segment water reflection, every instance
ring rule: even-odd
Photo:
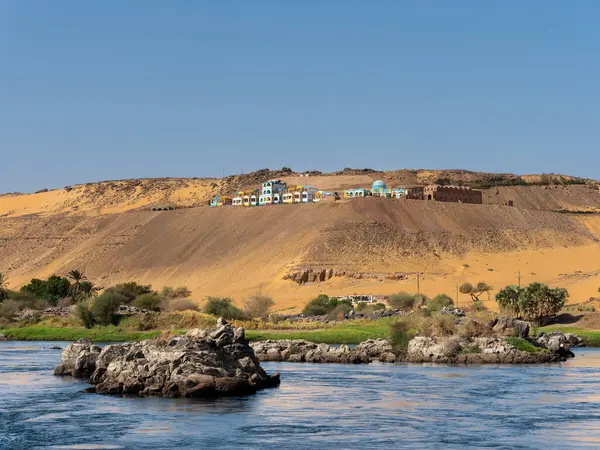
[[[9,343],[0,343],[0,448],[135,448],[249,448],[283,449],[322,448],[384,448],[411,447],[462,448],[466,447],[553,448],[600,447],[600,351],[589,349],[576,350],[577,358],[561,365],[527,366],[501,366],[385,365],[353,366],[268,363],[266,369],[281,372],[283,383],[279,389],[264,391],[252,397],[199,400],[99,396],[82,393],[86,383],[68,378],[52,377],[52,370],[60,358],[60,351],[48,349],[54,343]]]

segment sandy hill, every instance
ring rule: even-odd
[[[221,187],[213,180],[161,180],[156,186],[144,187],[145,179],[119,203],[121,181],[112,187],[82,186],[28,196],[6,196],[0,199],[0,208],[12,205],[10,217],[0,218],[0,271],[8,273],[13,287],[34,277],[66,272],[74,267],[84,270],[92,280],[103,286],[134,279],[159,287],[163,285],[188,285],[198,301],[207,295],[230,295],[237,299],[261,291],[272,295],[280,308],[300,306],[316,294],[392,293],[401,290],[416,291],[416,272],[420,272],[420,289],[432,295],[441,292],[454,293],[457,282],[485,280],[497,287],[516,282],[517,272],[521,272],[523,282],[538,280],[569,287],[574,299],[580,301],[594,295],[600,285],[600,216],[593,214],[565,214],[497,205],[470,205],[368,198],[325,204],[288,205],[258,208],[194,208],[157,212],[139,207],[169,200],[186,192],[189,203]],[[307,268],[345,271],[346,275],[335,276],[327,281],[302,285],[283,279],[284,275]],[[321,175],[323,183],[355,182],[342,177],[369,177],[373,174]],[[44,208],[24,200],[35,196],[47,196]],[[99,199],[82,201],[93,198],[93,189],[106,189]],[[67,204],[78,206],[76,210],[60,210]],[[385,274],[400,273],[399,279],[388,279]],[[249,180],[228,180],[229,186]]]
[[[511,174],[496,174],[458,170],[401,170],[382,172],[369,169],[349,169],[329,174],[313,171],[304,177],[288,168],[277,170],[265,169],[247,174],[229,176],[224,178],[169,178],[108,181],[71,186],[60,189],[46,190],[31,194],[0,194],[0,217],[17,217],[29,215],[46,216],[61,214],[76,214],[97,215],[112,214],[135,210],[148,209],[153,206],[176,206],[180,208],[207,206],[209,199],[216,194],[231,195],[238,190],[258,188],[263,181],[274,178],[280,178],[291,185],[312,185],[320,189],[338,191],[351,187],[368,187],[376,180],[381,179],[391,186],[424,185],[439,182],[467,185],[478,188],[485,187],[485,203],[503,204],[508,200],[513,200],[516,207],[545,210],[583,210],[587,208],[600,209],[600,198],[595,181],[553,174],[551,179],[560,184],[552,186],[503,186],[512,183],[539,183],[542,175],[519,176]],[[568,182],[587,183],[573,185]]]

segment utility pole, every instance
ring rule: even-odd
[[[456,305],[458,309],[459,301],[459,290],[458,281],[456,284]]]
[[[521,287],[521,273],[522,272],[518,271],[518,287]]]
[[[417,294],[420,294],[420,274],[421,273],[417,272]]]

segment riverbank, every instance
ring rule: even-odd
[[[0,329],[0,334],[4,334],[9,340],[40,341],[73,341],[84,338],[89,338],[96,342],[111,342],[136,341],[152,338],[167,330],[155,330],[142,332],[135,332],[124,330],[114,326],[100,326],[89,329],[81,327],[58,328],[34,326]],[[363,325],[355,324],[310,330],[246,330],[246,338],[251,341],[293,339],[303,339],[318,343],[335,344],[357,344],[368,339],[387,338],[389,334],[389,327],[387,322]],[[181,335],[186,333],[187,329],[169,330],[174,335]]]
[[[250,330],[246,329],[246,336],[250,341],[277,340],[289,340],[302,339],[317,343],[334,344],[357,344],[369,339],[384,339],[389,337],[389,325],[387,321],[373,321],[373,323],[352,323],[336,325],[325,328],[308,330],[293,329],[287,330]],[[141,332],[124,330],[114,326],[101,326],[90,329],[79,327],[56,328],[52,327],[30,326],[0,329],[0,334],[4,334],[9,340],[38,341],[73,341],[84,338],[89,338],[96,342],[112,342],[135,341],[152,338],[167,330],[154,330]],[[552,325],[537,329],[544,332],[558,331],[577,334],[587,347],[600,347],[600,330],[588,330],[582,328],[558,325]],[[186,329],[168,330],[174,335],[181,335],[186,333]]]

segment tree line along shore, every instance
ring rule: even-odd
[[[149,339],[165,332],[180,335],[193,328],[211,328],[216,317],[223,317],[246,329],[246,337],[251,340],[305,339],[316,343],[339,344],[357,344],[369,339],[390,339],[398,345],[405,341],[407,336],[426,335],[438,336],[459,335],[485,336],[491,334],[489,324],[498,313],[492,313],[478,300],[480,295],[491,287],[482,282],[461,285],[461,292],[471,295],[472,303],[459,311],[449,295],[440,294],[432,298],[403,292],[391,295],[386,304],[353,304],[349,301],[321,295],[306,304],[301,314],[290,314],[276,310],[274,300],[268,296],[259,294],[244,299],[240,307],[236,307],[232,298],[208,297],[200,304],[190,300],[190,291],[184,287],[165,287],[160,290],[133,281],[102,289],[91,282],[80,270],[73,270],[64,276],[52,275],[47,280],[34,279],[17,291],[9,289],[9,279],[0,273],[0,339],[62,341],[90,338],[98,342],[111,342]],[[508,286],[497,293],[496,299],[502,316],[525,320],[531,323],[534,333],[556,330],[578,334],[586,346],[600,346],[600,330],[579,327],[573,318],[596,314],[592,306],[569,307],[565,304],[569,293],[563,288],[551,288],[539,282],[524,287]]]

